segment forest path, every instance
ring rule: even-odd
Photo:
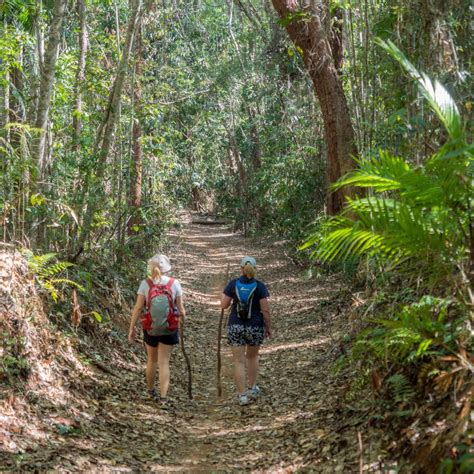
[[[39,328],[49,327],[48,331],[35,333],[33,325],[29,331],[31,346],[36,348],[34,376],[14,391],[0,387],[0,464],[0,470],[92,472],[190,471],[195,472],[249,471],[292,472],[302,469],[320,473],[359,472],[359,438],[364,442],[364,457],[369,473],[377,470],[377,445],[383,436],[380,432],[359,433],[357,427],[366,421],[369,414],[351,407],[344,375],[333,375],[333,363],[341,354],[338,339],[348,332],[348,318],[341,309],[349,294],[337,276],[328,275],[308,280],[303,273],[284,253],[285,243],[246,238],[224,226],[195,225],[188,219],[181,228],[169,232],[170,244],[164,249],[172,260],[172,274],[182,282],[187,316],[185,326],[185,345],[192,364],[194,400],[188,400],[186,364],[178,346],[172,351],[170,396],[176,407],[170,411],[162,410],[146,396],[144,380],[145,353],[141,341],[131,344],[125,339],[130,314],[115,313],[107,325],[88,324],[80,335],[56,331],[43,320]],[[232,363],[224,332],[222,351],[222,374],[223,396],[218,399],[216,384],[216,354],[220,295],[228,278],[238,276],[240,259],[245,255],[253,255],[258,261],[258,277],[269,287],[274,336],[266,340],[261,350],[261,368],[258,383],[262,390],[261,399],[245,407],[238,406],[232,374]],[[108,294],[104,299],[104,304],[112,297]]]
[[[337,393],[331,383],[330,364],[337,350],[331,337],[337,329],[332,318],[335,308],[328,307],[328,302],[341,288],[330,276],[322,285],[305,279],[301,268],[296,267],[283,252],[285,246],[260,242],[256,239],[245,239],[239,234],[234,234],[225,226],[205,226],[188,223],[181,232],[174,232],[171,236],[173,243],[170,257],[174,264],[173,273],[182,281],[188,313],[185,340],[193,365],[195,402],[177,407],[179,444],[174,462],[171,458],[167,468],[202,471],[243,470],[295,470],[307,466],[318,467],[318,472],[345,472],[357,468],[358,457],[355,442],[346,443],[348,450],[343,456],[339,451],[334,459],[330,452],[338,449],[333,443],[338,425],[344,420],[337,420]],[[240,259],[245,255],[253,255],[258,261],[258,277],[268,285],[271,295],[271,309],[275,336],[266,340],[261,350],[261,364],[259,382],[263,395],[257,402],[245,407],[238,406],[233,382],[231,354],[224,337],[222,348],[222,371],[223,397],[218,399],[216,385],[216,353],[220,295],[226,282],[228,264],[231,278],[238,274]],[[180,391],[185,391],[184,362],[179,354]],[[171,395],[182,399],[184,395],[171,388]],[[354,432],[350,436],[354,442],[358,434]]]

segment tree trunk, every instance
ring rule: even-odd
[[[43,69],[44,51],[44,37],[42,29],[42,0],[37,0],[36,5],[36,13],[34,19],[34,25],[36,37],[36,45],[38,62],[38,66],[40,71]]]
[[[344,11],[340,7],[335,7],[332,13],[331,23],[330,28],[330,43],[334,64],[337,72],[340,76],[342,70],[344,56],[343,39],[344,17]]]
[[[239,200],[239,210],[240,208],[239,216],[235,222],[234,231],[242,227],[246,237],[248,233],[248,204],[247,181],[247,177],[245,167],[237,143],[234,131],[228,128],[227,132],[229,143],[228,152],[229,164],[231,168],[235,169],[236,173],[234,173],[238,176],[237,193]],[[232,120],[232,126],[234,121]]]
[[[44,157],[49,109],[54,80],[55,67],[57,59],[60,40],[61,28],[65,12],[67,0],[55,0],[53,13],[50,28],[47,48],[42,63],[40,85],[38,103],[34,125],[39,131],[39,136],[35,138],[33,145],[33,156],[41,177],[44,167]],[[39,61],[41,65],[40,57]]]
[[[3,77],[3,86],[0,86],[0,139],[4,139],[8,144],[9,140],[9,133],[6,127],[9,122],[9,115],[10,103],[9,99],[10,91],[10,76],[8,68],[8,64]],[[2,35],[6,35],[7,30],[8,26],[6,19],[4,21],[0,26],[0,31]],[[5,144],[0,145],[5,147]]]
[[[135,80],[133,86],[133,106],[134,110],[133,115],[132,138],[132,168],[130,184],[130,204],[132,215],[128,222],[128,234],[134,234],[133,227],[141,223],[140,213],[142,186],[142,154],[141,143],[142,131],[140,119],[141,115],[142,101],[141,76],[143,68],[143,58],[142,31],[141,25],[139,25],[135,42]]]
[[[126,35],[125,43],[115,79],[109,95],[109,98],[102,122],[98,130],[94,146],[93,155],[97,157],[97,166],[95,174],[95,179],[99,186],[103,189],[102,182],[105,174],[106,164],[114,138],[115,128],[119,115],[120,98],[128,69],[130,53],[133,47],[135,34],[142,17],[144,9],[141,0],[131,0],[132,7]],[[97,196],[97,190],[93,190],[93,192],[89,192],[89,200],[83,224],[81,233],[78,240],[78,251],[80,252],[89,236],[92,222],[94,214],[101,196]]]
[[[286,29],[292,41],[302,50],[304,63],[312,80],[316,94],[320,103],[325,129],[325,139],[327,147],[327,179],[329,184],[333,183],[346,173],[354,168],[352,156],[357,154],[353,129],[346,100],[333,58],[333,52],[330,45],[329,31],[325,30],[322,23],[322,18],[326,18],[329,13],[321,3],[304,0],[304,7],[299,9],[297,0],[271,0],[279,16],[287,22],[290,15],[303,14],[302,18],[289,21]],[[346,188],[333,193],[328,193],[327,200],[327,210],[329,214],[337,214],[344,206],[344,195],[354,196],[353,188]]]
[[[257,117],[254,109],[250,105],[247,109],[249,117],[250,125],[250,135],[252,144],[251,155],[252,166],[254,172],[258,172],[262,166],[261,157],[262,154],[261,149],[260,141],[259,132],[257,124]]]
[[[0,139],[4,139],[8,144],[9,140],[9,131],[7,127],[9,120],[9,113],[10,105],[9,101],[10,89],[10,78],[8,70],[4,76],[4,82],[3,86],[0,86]],[[0,145],[4,147],[4,144]]]
[[[15,66],[10,70],[9,100],[9,122],[18,123],[23,123],[26,119],[24,106],[19,98],[21,97],[24,92],[24,87],[23,76],[21,68],[23,64],[23,52],[21,52],[17,59],[19,66]],[[21,141],[20,137],[23,131],[16,127],[15,127],[10,130],[10,144],[13,149],[18,150],[21,145]]]
[[[74,98],[73,125],[73,148],[76,153],[78,153],[80,148],[80,138],[82,126],[82,121],[81,117],[82,111],[82,86],[85,76],[86,59],[88,44],[88,37],[86,17],[86,5],[85,0],[77,0],[77,11],[80,28],[78,38],[79,55],[74,90]]]

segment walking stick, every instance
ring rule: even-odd
[[[184,331],[183,327],[184,323],[181,319],[179,328],[180,334],[180,344],[183,355],[185,359],[188,373],[188,396],[191,401],[193,399],[192,392],[192,373],[190,360],[186,352],[184,344]]]
[[[221,345],[222,327],[222,323],[224,315],[224,309],[221,309],[221,312],[219,320],[217,346],[217,387],[218,397],[222,397],[221,369]]]
[[[217,387],[218,397],[222,397],[221,367],[222,366],[221,359],[221,349],[222,327],[222,323],[224,318],[224,314],[225,310],[221,308],[221,313],[220,315],[218,328],[217,345]],[[226,279],[226,283],[229,277],[230,263],[227,267]]]

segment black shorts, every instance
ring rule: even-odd
[[[152,347],[157,347],[159,343],[166,345],[175,345],[179,343],[179,335],[177,330],[173,334],[167,335],[152,336],[148,334],[146,330],[144,330],[144,342],[148,345]]]

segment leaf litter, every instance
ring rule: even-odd
[[[174,409],[164,411],[145,396],[144,373],[145,355],[142,343],[128,344],[126,331],[129,314],[118,314],[114,319],[115,327],[90,332],[79,329],[77,334],[63,335],[49,323],[39,298],[34,299],[34,314],[26,325],[26,299],[27,272],[19,254],[3,254],[1,260],[10,278],[3,281],[2,296],[8,303],[7,317],[1,323],[1,332],[26,337],[29,346],[24,352],[33,363],[28,376],[2,381],[0,392],[0,469],[77,471],[82,470],[108,471],[167,470],[286,472],[305,470],[324,473],[359,471],[361,462],[364,472],[387,472],[381,460],[388,457],[381,447],[387,435],[382,426],[367,428],[370,418],[362,400],[355,408],[341,402],[348,374],[333,372],[334,361],[341,355],[341,348],[337,343],[350,330],[343,310],[351,304],[352,296],[338,276],[330,275],[316,283],[270,242],[242,238],[224,225],[203,226],[189,222],[182,228],[172,230],[167,251],[173,263],[173,275],[182,281],[188,315],[185,325],[185,344],[193,366],[193,401],[187,398],[187,368],[178,346],[172,356],[170,395],[174,401]],[[263,395],[254,403],[245,407],[238,406],[232,378],[232,363],[229,349],[223,340],[223,396],[218,399],[216,385],[216,356],[219,303],[228,263],[233,276],[237,276],[239,259],[247,253],[256,257],[259,269],[258,278],[266,282],[270,290],[274,337],[266,341],[262,349],[259,383]]]

